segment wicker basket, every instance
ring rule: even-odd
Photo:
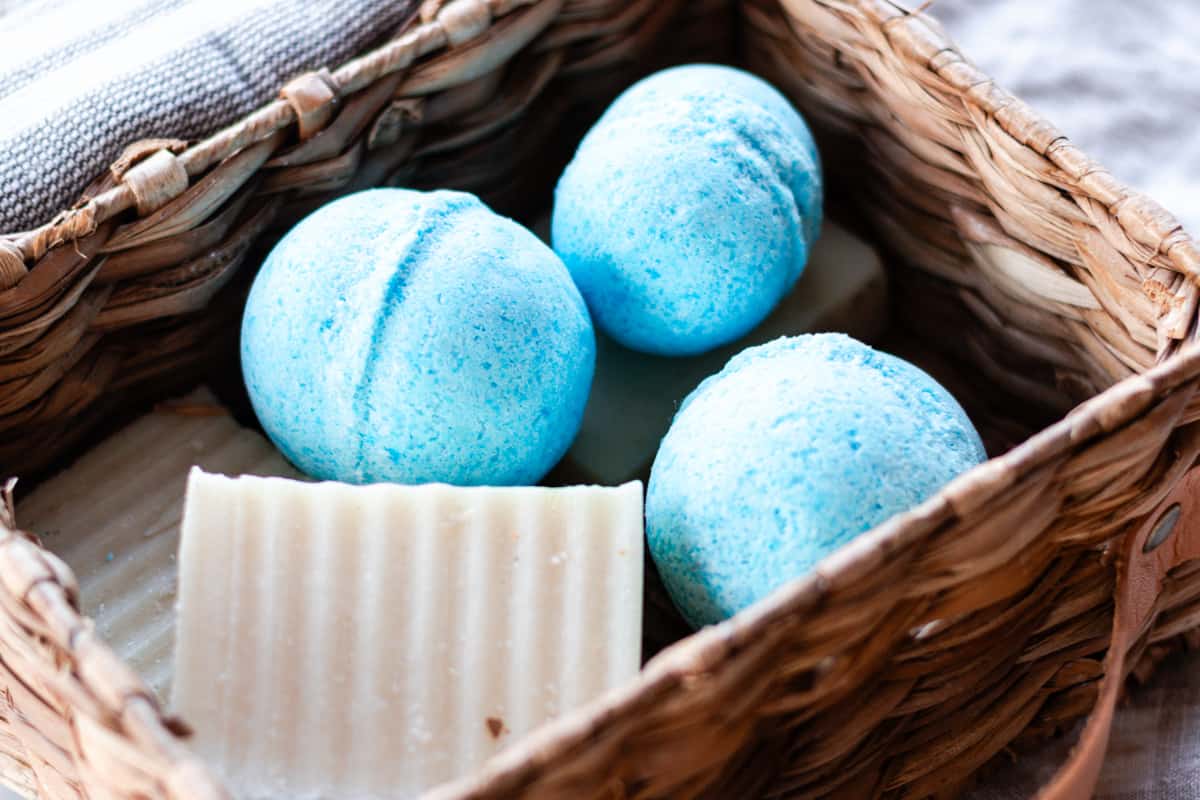
[[[1196,334],[1200,251],[1167,213],[1122,185],[964,59],[928,17],[877,0],[427,0],[396,40],[346,65],[297,77],[272,103],[204,142],[138,142],[71,209],[41,229],[0,239],[0,468],[33,477],[149,401],[232,362],[231,333],[255,255],[291,220],[334,195],[378,183],[465,187],[510,215],[546,206],[551,184],[582,129],[622,86],[666,62],[733,59],[768,77],[793,97],[817,129],[831,186],[831,211],[882,246],[895,261],[896,349],[934,368],[965,402],[998,457],[960,478],[923,506],[889,521],[745,614],[665,649],[625,690],[516,744],[482,773],[434,794],[438,798],[945,797],[962,792],[978,769],[1010,744],[1047,735],[1093,710],[1080,745],[1045,798],[1084,797],[1092,788],[1121,680],[1142,655],[1200,624],[1200,480],[1190,470],[1200,449],[1200,350],[1186,345]],[[10,507],[0,518],[0,770],[9,782],[50,798],[216,798],[225,793],[186,746],[186,725],[167,718],[137,677],[111,654],[80,613],[70,568],[15,528]]]

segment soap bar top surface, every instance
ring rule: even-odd
[[[948,392],[916,366],[836,333],[783,338],[747,350],[732,359],[722,372],[706,380],[684,401],[653,464],[647,498],[647,534],[651,553],[676,604],[694,626],[715,623],[751,605],[782,584],[809,572],[819,561],[856,536],[923,501],[950,480],[986,458],[982,442],[963,410]]]
[[[522,735],[633,678],[640,665],[643,555],[642,486],[557,488],[307,484],[279,479],[232,478],[195,472],[190,476],[179,557],[180,581],[174,708],[195,730],[194,749],[220,772],[238,798],[413,798],[428,788],[466,774]]]
[[[639,351],[664,355],[692,355],[737,339],[762,321],[800,276],[821,221],[821,175],[817,153],[803,120],[774,89],[753,76],[730,68],[702,65],[670,69],[646,79],[623,93],[587,135],[557,185],[552,223],[552,243],[578,284],[599,327],[621,344]]]
[[[256,413],[270,437],[290,460],[311,476],[360,483],[380,481],[502,485],[535,483],[562,456],[578,429],[594,368],[595,340],[587,310],[566,269],[554,253],[523,227],[490,211],[470,194],[383,189],[353,194],[318,209],[289,232],[274,248],[252,286],[242,326],[242,370]]]

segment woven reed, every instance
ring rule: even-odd
[[[1111,623],[1112,577],[1104,546],[1147,517],[1195,460],[1200,446],[1200,350],[1186,346],[1196,335],[1200,251],[1167,213],[1122,185],[964,59],[929,18],[883,0],[745,0],[733,27],[725,0],[428,0],[396,40],[359,60],[294,80],[274,102],[205,142],[139,142],[67,212],[41,229],[0,238],[0,465],[12,474],[40,471],[106,420],[227,358],[249,264],[286,222],[337,193],[380,183],[466,187],[511,214],[546,203],[548,186],[582,125],[629,80],[665,62],[721,57],[737,29],[740,59],[788,92],[818,128],[837,211],[896,256],[897,310],[911,336],[952,370],[949,379],[998,443],[1013,442],[1086,400],[1063,419],[839,552],[816,572],[727,624],[703,631],[656,656],[636,682],[602,705],[566,719],[512,748],[484,773],[433,795],[438,798],[946,797],[961,791],[978,768],[1014,741],[1051,732],[1090,709]],[[75,582],[67,566],[16,529],[10,510],[0,521],[0,773],[45,797],[217,798],[224,792],[186,748],[183,724],[167,719],[136,676],[114,658],[79,612]],[[1200,626],[1200,565],[1186,564],[1172,576],[1147,646]]]

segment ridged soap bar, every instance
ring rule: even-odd
[[[274,797],[405,798],[470,771],[522,734],[604,693],[637,673],[640,661],[643,549],[642,488],[637,482],[618,487],[521,488],[321,484],[255,477],[228,478],[196,471],[190,476],[180,551],[181,580],[174,707],[196,730],[195,748],[222,772],[235,796],[244,799]]]

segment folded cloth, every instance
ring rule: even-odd
[[[212,133],[273,98],[283,83],[308,69],[333,66],[395,33],[417,5],[417,0],[167,0],[32,0],[24,3],[0,0],[0,199],[0,233],[13,233],[43,224],[76,200],[86,185],[118,157],[125,146],[142,138],[198,139]]]

